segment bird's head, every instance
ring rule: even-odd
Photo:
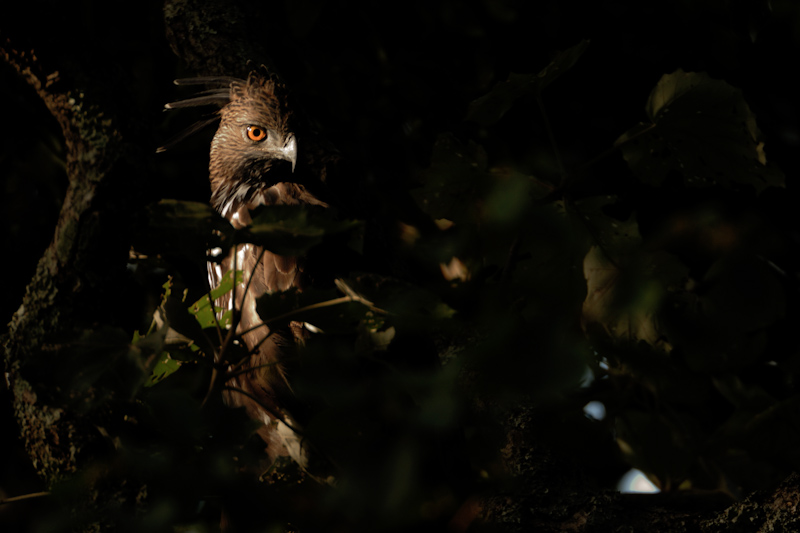
[[[212,142],[210,156],[210,177],[214,196],[237,196],[253,193],[284,181],[291,181],[297,163],[298,145],[292,126],[292,114],[287,105],[285,88],[259,71],[250,72],[249,79],[232,81],[230,87],[230,101],[220,111],[220,124]]]

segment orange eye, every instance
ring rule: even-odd
[[[247,127],[247,135],[250,140],[257,142],[264,140],[267,136],[267,132],[264,128],[257,126],[251,125]]]

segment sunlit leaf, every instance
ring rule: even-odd
[[[156,363],[151,374],[148,378],[144,385],[146,387],[151,387],[175,372],[180,368],[181,362],[171,357],[169,352],[164,351],[160,355]]]
[[[220,307],[216,305],[217,299],[232,291],[234,286],[233,270],[229,270],[223,276],[218,285],[207,294],[192,304],[189,308],[189,313],[194,315],[201,327],[205,329],[219,326],[224,329],[230,326],[233,314],[231,309],[224,310]],[[236,283],[241,284],[243,280],[243,272],[236,270]]]
[[[650,283],[640,291],[635,301],[621,301],[619,287],[623,273],[619,267],[607,259],[599,247],[594,246],[584,259],[584,273],[587,283],[587,295],[582,307],[582,319],[585,324],[600,323],[612,337],[645,341],[654,346],[659,340],[660,334],[656,326],[655,315],[660,305],[663,291],[656,283]]]
[[[651,251],[644,248],[635,217],[622,221],[606,214],[603,209],[614,204],[615,197],[603,196],[583,200],[574,204],[575,213],[580,219],[587,231],[593,244],[584,258],[583,267],[588,292],[582,306],[582,322],[585,326],[598,323],[612,338],[639,341],[644,341],[667,351],[673,348],[664,337],[657,316],[667,294],[683,284],[688,274],[686,267],[674,256],[662,251]]]

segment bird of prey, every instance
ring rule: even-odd
[[[246,80],[224,77],[177,80],[178,84],[202,84],[211,88],[192,98],[166,105],[172,108],[217,104],[223,106],[211,120],[197,124],[199,128],[219,118],[220,122],[211,144],[209,168],[212,206],[236,228],[242,228],[251,223],[251,210],[262,205],[328,205],[311,192],[297,172],[305,164],[303,140],[297,137],[296,116],[288,104],[286,87],[263,68],[251,72]],[[234,407],[243,407],[250,417],[263,423],[258,432],[267,445],[267,453],[272,460],[289,456],[305,469],[308,459],[296,423],[282,405],[281,399],[291,395],[283,362],[294,347],[295,342],[306,334],[306,325],[295,322],[285,331],[272,331],[263,323],[256,310],[256,299],[265,294],[302,287],[304,279],[303,258],[282,256],[254,244],[238,244],[225,257],[220,249],[212,250],[208,266],[210,287],[215,288],[227,271],[241,271],[242,281],[216,303],[224,309],[232,309],[239,318],[235,333],[248,350],[242,361],[229,361],[224,393],[225,404]]]

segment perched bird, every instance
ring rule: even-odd
[[[211,144],[209,168],[212,206],[237,229],[251,224],[251,210],[262,205],[327,205],[310,191],[297,172],[299,163],[304,164],[302,140],[297,138],[296,117],[287,102],[288,96],[285,86],[263,69],[251,72],[246,80],[225,77],[178,80],[177,84],[202,84],[212,88],[192,98],[166,105],[171,108],[218,104],[222,106],[217,115],[193,129],[202,127],[218,118],[220,122]],[[272,461],[282,456],[291,456],[301,467],[306,468],[308,459],[296,423],[281,401],[292,395],[283,363],[297,341],[307,334],[304,324],[294,322],[286,331],[270,331],[256,311],[256,299],[265,294],[302,287],[304,280],[303,258],[278,255],[257,245],[239,244],[224,258],[221,250],[212,251],[208,267],[210,287],[215,288],[227,271],[234,269],[242,272],[243,280],[216,303],[224,309],[233,309],[238,316],[236,333],[248,350],[243,361],[230,361],[223,397],[230,407],[244,407],[250,417],[263,423],[258,432],[267,445],[267,452]]]

